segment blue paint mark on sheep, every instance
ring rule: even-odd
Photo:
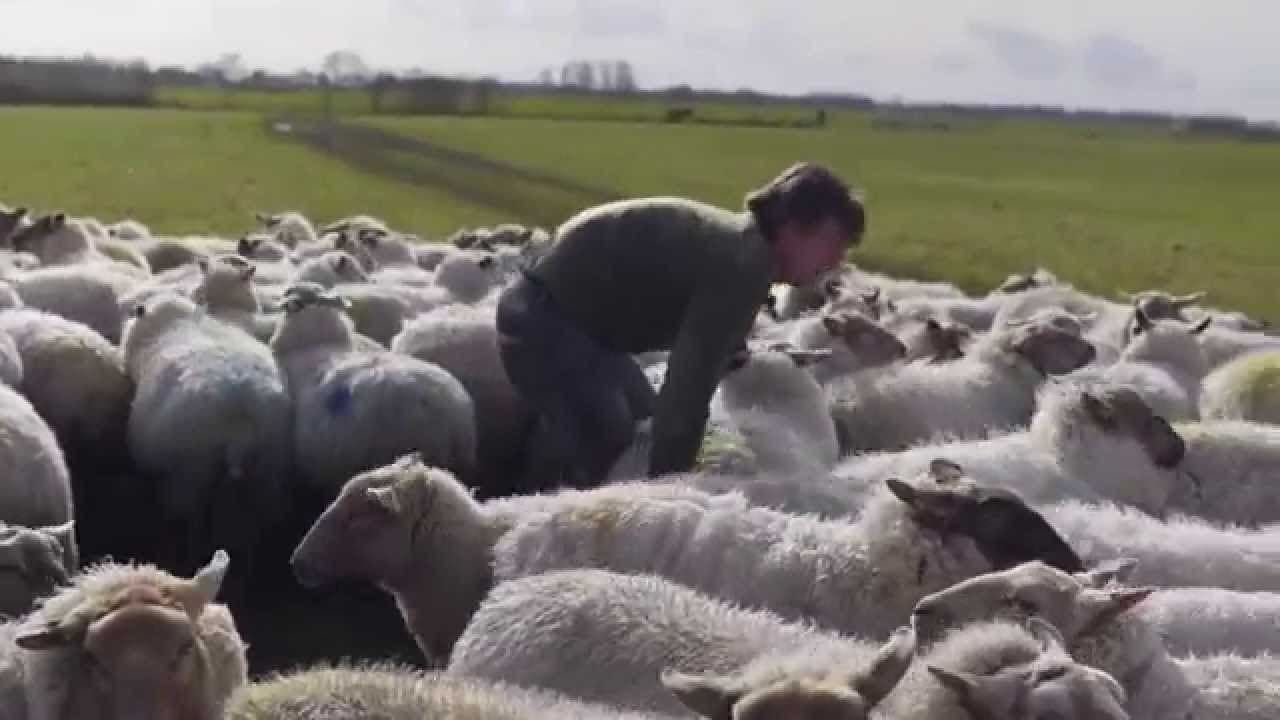
[[[352,393],[349,387],[345,386],[339,386],[329,393],[325,402],[325,406],[329,413],[333,415],[342,415],[347,413],[350,409],[352,405]]]

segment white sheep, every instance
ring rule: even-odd
[[[859,375],[831,385],[832,413],[846,443],[841,449],[844,453],[900,449],[937,436],[980,437],[1004,429],[1011,429],[1029,423],[1034,410],[1036,391],[1048,376],[1067,373],[1092,361],[1095,351],[1087,341],[1044,322],[1003,329],[978,342],[967,357],[943,365],[908,365],[897,371],[859,380]]]
[[[1036,287],[1014,295],[1001,307],[994,318],[992,328],[997,329],[1010,326],[1011,321],[1027,320],[1040,310],[1055,308],[1085,319],[1085,338],[1097,347],[1101,356],[1108,356],[1125,346],[1128,336],[1128,326],[1133,318],[1134,310],[1131,305],[1111,301],[1086,294],[1065,283]]]
[[[137,242],[152,238],[152,232],[146,225],[132,218],[127,218],[111,224],[106,227],[108,237],[128,242]]]
[[[1200,340],[1209,368],[1215,369],[1240,356],[1261,351],[1273,351],[1280,350],[1280,338],[1258,332],[1237,330],[1225,327],[1212,326],[1201,335]]]
[[[295,670],[248,685],[231,699],[222,720],[422,720],[427,717],[478,720],[675,720],[663,716],[624,712],[609,705],[584,703],[579,700],[535,689],[435,673],[424,674],[419,669],[383,664],[355,666],[321,666]]]
[[[6,385],[0,384],[0,521],[30,527],[59,525],[73,519],[73,501],[70,476],[65,458],[53,431],[24,397]]]
[[[725,715],[738,716],[768,695],[778,704],[802,703],[806,693],[843,711],[837,717],[862,717],[891,691],[912,662],[916,643],[911,632],[894,633],[884,647],[785,621],[771,613],[741,609],[653,575],[629,575],[584,568],[526,576],[497,584],[480,606],[450,656],[447,673],[551,690],[589,701],[607,703],[632,710],[678,715],[686,711],[685,703],[663,684],[663,678],[689,699],[694,684],[707,688],[713,682],[747,691],[725,699]]]
[[[119,310],[121,298],[139,285],[138,279],[116,272],[103,264],[48,267],[10,275],[4,278],[12,285],[27,307],[51,313],[86,325],[114,344],[120,341],[123,317]]]
[[[318,242],[318,235],[309,219],[301,213],[291,211],[277,214],[265,213],[256,213],[255,217],[261,225],[273,235],[274,239],[282,243],[292,251],[300,246]]]
[[[823,385],[840,376],[849,375],[871,367],[878,367],[905,357],[907,349],[901,341],[870,318],[854,313],[842,312],[803,318],[795,322],[787,342],[800,350],[820,350],[829,352],[833,355],[813,367],[813,375]]]
[[[415,259],[419,267],[426,271],[432,272],[436,270],[443,260],[458,250],[454,245],[443,243],[425,243],[414,247]]]
[[[1153,321],[1139,308],[1135,311],[1128,344],[1124,347],[1117,362],[1104,368],[1091,368],[1077,372],[1079,376],[1097,377],[1113,383],[1130,386],[1139,393],[1157,414],[1171,421],[1198,420],[1199,391],[1202,379],[1210,371],[1197,337],[1208,328],[1210,318],[1206,318],[1196,325],[1188,326],[1173,320]]]
[[[33,309],[0,310],[0,334],[13,342],[24,369],[22,382],[17,386],[55,433],[64,452],[77,470],[124,461],[125,457],[125,430],[135,386],[125,370],[121,352],[97,332],[79,323]]]
[[[117,720],[140,717],[221,720],[227,699],[247,682],[245,648],[228,608],[214,601],[227,571],[229,557],[220,551],[191,579],[182,579],[149,565],[136,566],[109,563],[89,568],[23,620],[0,629],[0,693],[15,691],[23,700],[0,696],[0,716],[33,720]]]
[[[471,251],[464,251],[451,254],[442,261],[436,270],[434,289],[444,292],[439,301],[475,304],[485,299],[501,281],[501,275],[494,254]]]
[[[270,234],[248,234],[241,237],[237,242],[236,251],[239,256],[252,261],[264,263],[273,263],[285,265],[291,263],[291,256],[292,250],[286,243],[275,241]]]
[[[368,275],[360,266],[356,259],[348,253],[334,250],[326,252],[318,257],[306,260],[299,265],[292,280],[293,283],[311,282],[327,288],[331,288],[341,283],[362,283],[370,281]]]
[[[53,593],[59,585],[65,585],[79,563],[74,520],[57,526],[32,528],[0,522],[0,618],[16,618],[25,615],[32,610],[36,601]]]
[[[1245,657],[1280,653],[1280,593],[1244,592],[1224,588],[1204,587],[1164,588],[1153,593],[1139,608],[1142,617],[1156,629],[1171,654],[1178,657],[1199,656],[1231,652]]]
[[[1071,657],[1061,633],[1049,623],[1035,618],[1023,626],[1007,622],[986,622],[967,625],[937,644],[914,665],[878,710],[878,717],[909,720],[1132,720],[1125,707],[1130,698],[1116,676],[1077,662]]]
[[[1203,420],[1235,420],[1280,425],[1280,348],[1274,350],[1258,351],[1242,355],[1219,366],[1205,377],[1201,387],[1199,413]]]
[[[1012,495],[991,492],[955,475],[942,472],[907,483],[892,479],[856,523],[829,522],[748,508],[741,495],[710,495],[688,488],[640,483],[479,504],[454,477],[411,457],[353,478],[298,545],[292,563],[299,580],[310,587],[345,578],[372,581],[394,594],[407,623],[427,657],[444,658],[493,582],[559,569],[597,567],[621,572],[658,574],[727,601],[770,610],[787,619],[809,619],[824,627],[884,638],[921,596],[963,578],[1037,557],[1068,568],[1080,569],[1079,560],[1043,520]],[[445,596],[437,591],[446,583],[455,590]]]
[[[419,297],[412,289],[371,283],[343,283],[333,286],[332,290],[349,302],[347,312],[357,332],[378,342],[383,348],[390,347],[395,337],[404,330],[407,321],[417,313]]]
[[[171,549],[183,563],[212,544],[235,548],[249,563],[261,533],[278,520],[287,502],[285,483],[293,464],[291,401],[282,377],[268,348],[237,328],[210,317],[190,299],[172,295],[135,308],[122,344],[126,369],[137,387],[128,421],[128,446],[138,468],[156,482],[167,528],[173,535]]]
[[[442,367],[453,375],[466,389],[474,404],[477,424],[477,451],[476,486],[482,496],[510,494],[519,490],[517,475],[511,465],[519,463],[534,413],[509,380],[498,351],[498,335],[493,311],[462,305],[453,305],[419,315],[405,325],[402,331],[391,340],[390,350]]]
[[[132,262],[120,262],[100,249],[94,235],[83,221],[69,218],[63,212],[42,217],[30,226],[13,235],[12,242],[14,249],[21,252],[30,252],[40,259],[43,267],[79,264],[103,264],[118,272],[143,279],[151,273],[144,258],[131,247],[125,244],[113,245],[114,250],[135,255],[140,264]],[[105,237],[104,229],[101,237]]]
[[[191,299],[206,309],[209,316],[236,327],[264,343],[269,341],[277,325],[278,319],[264,315],[253,281],[259,266],[236,255],[223,255],[207,260],[202,258],[197,264],[201,274],[200,282],[191,292]]]
[[[913,614],[913,623],[922,644],[942,634],[946,628],[996,616],[1016,621],[1033,615],[1049,621],[1062,631],[1076,660],[1109,672],[1126,686],[1130,714],[1136,719],[1180,719],[1188,717],[1222,719],[1274,717],[1278,708],[1276,669],[1252,680],[1273,700],[1266,714],[1242,715],[1234,703],[1220,703],[1220,694],[1212,690],[1221,681],[1187,674],[1183,662],[1170,656],[1158,627],[1147,620],[1142,607],[1153,590],[1113,584],[1120,566],[1071,575],[1034,561],[1002,572],[976,577],[922,600]]]
[[[1213,521],[1249,525],[1280,523],[1280,496],[1275,491],[1280,485],[1280,427],[1239,421],[1208,422],[1176,424],[1175,428],[1187,443],[1183,461],[1173,470],[1155,469],[1156,478],[1135,476],[1134,481],[1155,483],[1161,475],[1174,486],[1166,509],[1171,512],[1179,512]]]
[[[418,451],[432,463],[445,467],[465,478],[470,478],[476,463],[476,424],[474,404],[463,385],[442,367],[398,353],[357,351],[351,321],[345,313],[349,301],[314,284],[306,283],[291,286],[284,300],[285,315],[269,345],[285,372],[294,404],[294,438],[300,470],[314,487],[330,498],[351,475],[385,464],[406,453]]]
[[[153,274],[159,274],[186,265],[194,264],[200,258],[207,257],[215,251],[214,247],[198,246],[196,243],[175,238],[154,238],[136,242],[146,260]]]

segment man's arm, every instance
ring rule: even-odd
[[[737,282],[710,283],[703,288],[690,303],[669,357],[667,374],[657,399],[653,429],[653,445],[650,456],[649,477],[688,471],[694,464],[703,439],[711,400],[730,355],[743,344],[752,327],[761,303],[753,283],[748,278],[735,278]]]

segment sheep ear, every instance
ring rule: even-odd
[[[1125,612],[1133,608],[1153,594],[1157,588],[1151,587],[1121,588],[1110,590],[1089,589],[1082,593],[1081,600],[1091,617],[1079,634],[1087,634],[1095,632],[1108,624]]]
[[[889,490],[903,503],[914,508],[920,500],[920,495],[914,487],[907,483],[897,478],[887,478],[885,483]]]
[[[869,305],[873,305],[877,303],[881,295],[881,290],[877,285],[869,290],[862,293],[861,297],[864,302]]]
[[[660,677],[662,685],[679,699],[687,708],[700,715],[711,720],[731,720],[733,707],[745,692],[738,683],[728,678],[690,675],[672,671],[663,671]]]
[[[842,335],[845,327],[845,320],[841,317],[830,315],[825,315],[820,319],[824,328],[830,335],[838,337]]]
[[[1201,334],[1207,330],[1211,324],[1213,319],[1211,315],[1206,315],[1203,319],[1195,324],[1190,330],[1190,334],[1195,335]]]
[[[823,349],[803,350],[794,349],[783,351],[792,361],[796,366],[802,368],[810,366],[832,357],[833,351],[829,349]]]
[[[925,323],[927,331],[932,334],[939,334],[943,331],[941,324],[933,317],[929,317]]]
[[[333,264],[334,270],[342,271],[346,269],[351,261],[348,255],[339,255],[334,258]]]
[[[1043,652],[1051,654],[1067,655],[1066,642],[1060,630],[1054,625],[1040,616],[1032,616],[1027,618],[1026,625],[1028,630],[1037,640],[1040,644]]]
[[[967,704],[973,700],[979,689],[979,683],[977,678],[971,674],[960,672],[953,672],[934,665],[927,665],[927,670],[945,687],[958,696],[962,704]]]
[[[1075,574],[1076,579],[1086,586],[1097,588],[1102,588],[1112,582],[1125,582],[1132,574],[1139,564],[1139,560],[1132,558],[1117,558],[1100,564],[1089,570]]]
[[[201,273],[207,275],[210,269],[210,262],[208,257],[204,256],[197,256],[196,263]]]
[[[224,549],[218,549],[213,555],[209,563],[195,574],[179,591],[180,598],[189,616],[194,620],[199,618],[208,604],[214,602],[220,590],[229,568],[230,556]]]
[[[1150,331],[1154,326],[1153,322],[1144,310],[1140,306],[1134,310],[1134,318],[1136,325],[1136,327],[1143,331]]]
[[[869,707],[877,704],[894,689],[914,661],[917,643],[915,634],[911,627],[907,626],[897,629],[877,654],[866,671],[859,673],[852,683],[853,687],[866,702]]]
[[[490,255],[486,255],[477,261],[477,266],[482,269],[488,269],[494,266],[496,260],[494,256]]]
[[[953,484],[959,481],[965,477],[965,470],[958,464],[945,458],[936,458],[930,462],[929,473],[938,484]]]
[[[47,650],[65,647],[74,641],[66,627],[53,622],[51,622],[40,627],[24,631],[17,635],[14,639],[15,644],[22,649],[33,651]]]
[[[249,264],[241,267],[241,278],[245,281],[250,281],[255,276],[257,267],[257,265]]]
[[[53,230],[57,230],[65,226],[67,222],[67,217],[65,213],[58,213],[51,216],[49,220],[49,227]]]
[[[376,506],[384,510],[391,515],[397,515],[402,512],[403,506],[397,493],[394,486],[386,486],[382,487],[367,488],[364,496]]]

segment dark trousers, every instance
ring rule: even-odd
[[[652,417],[656,396],[642,370],[629,354],[607,350],[562,314],[549,292],[533,276],[523,275],[501,294],[496,315],[501,360],[511,382],[540,417],[543,440],[557,459],[559,478],[544,478],[544,485],[559,484],[577,487],[593,487],[603,483],[610,469],[631,442],[637,421]]]

